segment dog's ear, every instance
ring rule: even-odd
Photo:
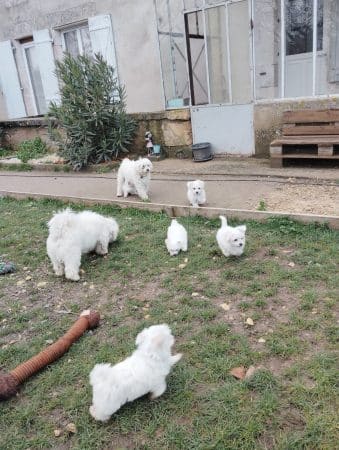
[[[146,335],[146,330],[141,331],[138,335],[137,335],[135,343],[137,347],[138,346],[140,345],[145,341]]]
[[[235,227],[240,231],[244,233],[246,232],[246,225],[242,225]]]

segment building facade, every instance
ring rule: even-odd
[[[263,155],[268,153],[269,142],[279,133],[282,112],[287,109],[306,108],[323,108],[339,106],[339,0],[102,0],[90,1],[68,0],[1,0],[0,5],[0,120],[12,119],[42,115],[47,111],[49,102],[58,99],[58,81],[54,75],[55,63],[67,51],[72,55],[101,53],[115,69],[120,82],[125,85],[127,94],[127,111],[133,113],[147,113],[181,109],[190,111],[193,142],[211,142],[214,152],[242,155]]]

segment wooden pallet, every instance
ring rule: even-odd
[[[302,158],[307,159],[339,159],[339,153],[337,154],[334,146],[339,145],[339,109],[331,110],[309,110],[289,111],[283,112],[283,136],[273,141],[270,146],[271,167],[283,167],[283,159],[298,159]]]

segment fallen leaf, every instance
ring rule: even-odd
[[[65,427],[68,432],[75,434],[77,431],[76,427],[74,423],[70,423],[65,426],[67,427]]]
[[[25,280],[20,280],[16,283],[18,287],[19,286],[20,286],[24,284],[25,282]]]
[[[24,279],[27,281],[31,280],[33,278],[30,276],[28,276]]]
[[[267,341],[263,338],[259,338],[258,341],[260,343],[264,343]]]
[[[48,343],[49,345],[53,343],[54,341],[52,339],[48,339],[45,341],[47,345]]]
[[[95,288],[93,284],[92,283],[89,287],[89,289],[93,290]]]
[[[184,263],[188,263],[188,258],[185,258],[184,261]]]
[[[198,297],[199,295],[199,293],[198,292],[194,292],[190,295],[193,297]]]
[[[295,263],[292,261],[288,263],[288,266],[293,267],[295,267]]]
[[[251,377],[252,377],[256,370],[255,366],[251,365],[253,366],[250,366],[247,370],[245,375],[245,379],[247,379]]]
[[[60,429],[55,429],[54,432],[54,436],[57,437],[61,436],[62,432],[62,430]]]
[[[144,316],[144,319],[149,319],[150,317],[150,315],[148,314]]]
[[[230,310],[230,305],[226,303],[222,303],[221,305],[220,303],[220,306],[223,310],[228,311]]]
[[[24,268],[23,266],[23,271],[28,271],[29,268],[25,266]]]
[[[234,368],[229,372],[229,373],[233,376],[238,379],[243,379],[245,377],[246,373],[246,369],[242,366]]]
[[[37,287],[44,287],[48,284],[47,283],[46,281],[42,281],[42,282],[37,283]]]
[[[252,326],[254,325],[254,323],[253,319],[249,317],[249,318],[246,319],[246,324]]]
[[[178,268],[179,266],[179,269],[184,269],[186,266],[186,264],[179,264]]]

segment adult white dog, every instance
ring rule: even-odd
[[[199,205],[202,205],[206,203],[206,198],[205,185],[204,181],[198,180],[194,180],[196,181],[191,181],[187,183],[187,196],[190,203],[193,207],[199,207]]]
[[[166,246],[170,256],[176,256],[181,250],[185,252],[187,251],[188,243],[187,232],[183,225],[179,224],[176,219],[172,219],[171,225],[168,227],[167,234],[167,238],[165,241]]]
[[[117,197],[122,196],[126,197],[130,194],[136,194],[143,200],[148,200],[148,196],[151,173],[153,166],[151,161],[147,158],[141,158],[135,161],[125,158],[122,162],[119,168],[117,178]]]
[[[161,325],[155,325],[145,329],[137,335],[135,343],[137,348],[130,357],[119,363],[113,366],[109,364],[96,364],[90,374],[90,383],[93,388],[93,395],[92,404],[89,410],[93,418],[100,421],[107,421],[120,407],[126,403],[134,400],[148,393],[152,394],[150,399],[154,399],[162,395],[166,389],[166,377],[169,373],[172,366],[178,362],[182,356],[181,354],[171,355],[171,349],[175,341],[170,329],[165,323]]]
[[[66,278],[75,281],[80,280],[79,271],[81,260],[81,255],[88,252],[93,251],[100,255],[105,255],[108,251],[108,245],[117,239],[119,227],[116,221],[112,218],[107,218],[91,211],[84,211],[77,214],[68,208],[66,210],[56,213],[48,223],[49,231],[49,235],[47,241],[47,253],[52,262],[54,271],[57,276],[62,276],[64,273]]]
[[[234,227],[232,227],[227,224],[227,219],[223,216],[219,216],[221,220],[221,228],[217,231],[216,238],[219,247],[223,254],[227,257],[232,255],[235,256],[239,256],[243,253],[245,246],[245,241],[246,225],[242,225]]]

